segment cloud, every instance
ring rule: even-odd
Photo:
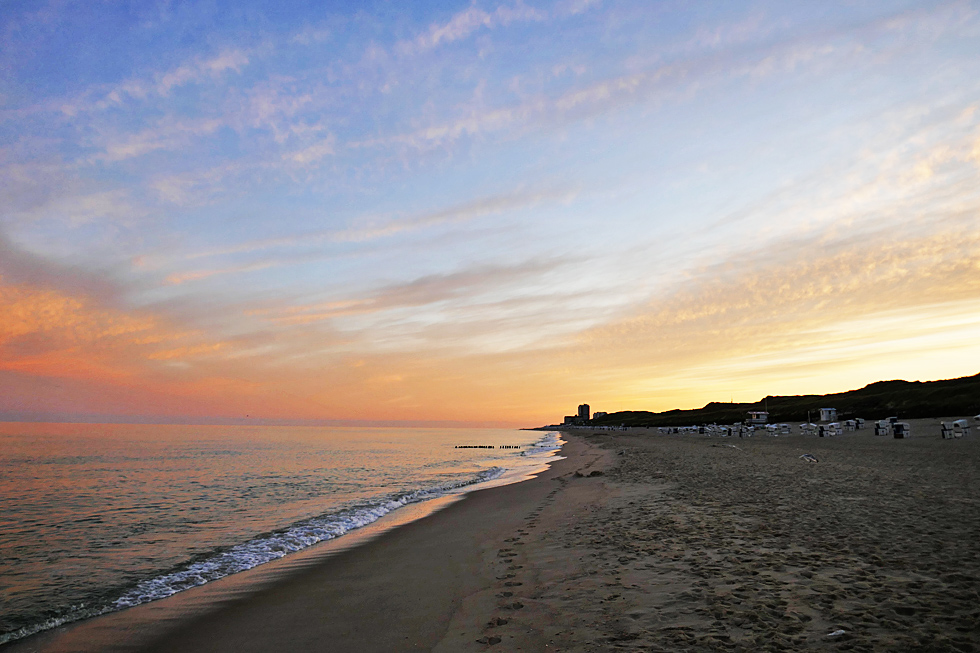
[[[115,162],[144,155],[157,150],[176,150],[190,145],[198,137],[214,133],[225,124],[219,119],[182,120],[167,118],[160,121],[154,126],[139,132],[111,137],[103,146],[104,154],[97,156],[96,159]]]
[[[332,135],[322,140],[299,151],[285,154],[282,157],[300,165],[308,165],[335,153],[336,138]]]
[[[82,192],[53,197],[47,202],[28,211],[11,214],[27,220],[55,219],[72,228],[90,224],[104,222],[119,224],[132,223],[147,214],[147,209],[134,203],[128,190],[118,189],[86,193]]]
[[[398,234],[446,224],[459,224],[487,216],[526,209],[548,201],[567,202],[576,197],[577,191],[570,188],[547,188],[531,190],[521,189],[511,192],[481,198],[440,209],[412,214],[403,217],[381,216],[367,216],[355,219],[349,228],[338,230],[324,230],[282,237],[249,241],[225,248],[207,250],[189,255],[188,259],[222,256],[309,245],[317,242],[360,243],[388,237]]]
[[[501,5],[491,11],[486,11],[474,5],[453,15],[446,23],[433,23],[427,31],[412,41],[399,44],[398,50],[406,53],[430,50],[441,45],[465,39],[479,29],[492,29],[498,26],[506,26],[515,22],[544,21],[548,16],[543,12],[518,2],[511,6]]]
[[[170,416],[241,414],[263,410],[272,415],[279,409],[301,415],[316,403],[308,400],[306,409],[285,383],[277,388],[249,377],[261,377],[266,361],[247,350],[248,340],[218,340],[198,330],[182,328],[162,316],[146,311],[130,311],[104,306],[83,295],[73,295],[27,283],[14,283],[0,276],[0,374],[5,390],[0,396],[0,412],[25,411],[35,418],[56,413]],[[242,411],[244,399],[250,406]]]
[[[228,50],[211,59],[199,60],[189,65],[181,66],[158,77],[155,89],[158,94],[166,95],[174,88],[192,81],[197,81],[203,78],[215,78],[230,70],[238,72],[249,63],[249,56],[241,50]]]
[[[262,316],[277,323],[289,325],[306,324],[350,316],[372,314],[399,309],[430,306],[446,302],[477,303],[479,297],[499,292],[504,287],[527,282],[529,278],[537,277],[555,270],[561,263],[557,261],[534,261],[512,266],[483,266],[452,273],[429,275],[406,283],[394,284],[380,289],[367,297],[336,300],[311,304],[269,309],[255,309],[249,314]]]
[[[277,267],[287,263],[287,261],[262,261],[243,265],[215,269],[197,270],[180,273],[174,273],[167,276],[165,280],[167,284],[178,285],[193,281],[197,281],[216,276],[232,274],[237,274],[256,271],[273,267]],[[288,261],[293,264],[301,262],[297,260]]]
[[[84,112],[100,111],[118,107],[132,100],[145,101],[150,99],[167,97],[174,89],[193,83],[219,79],[229,71],[240,72],[250,61],[249,52],[239,49],[229,49],[209,58],[196,58],[170,70],[153,73],[146,77],[130,79],[120,83],[110,89],[92,89],[78,98],[60,103],[59,108],[66,115],[72,117]],[[92,99],[92,95],[99,95],[98,99]]]
[[[17,246],[0,229],[0,274],[7,283],[27,283],[33,286],[55,290],[71,295],[83,295],[93,298],[100,303],[110,305],[118,304],[123,299],[127,286],[115,279],[110,270],[91,270],[78,266],[55,262]]]
[[[689,280],[661,293],[631,317],[582,333],[581,348],[607,358],[612,365],[630,365],[629,360],[644,360],[648,366],[662,370],[709,364],[753,353],[791,360],[797,351],[818,345],[834,325],[861,319],[872,325],[875,314],[900,311],[910,315],[927,313],[934,306],[980,300],[980,237],[972,227],[969,212],[925,225],[891,226],[872,231],[842,232],[832,227],[820,235],[774,243],[753,255],[742,254],[725,261],[690,271]]]
[[[575,191],[564,189],[544,189],[532,191],[518,191],[513,193],[486,197],[435,211],[418,214],[401,219],[376,221],[371,219],[363,219],[350,228],[332,234],[330,239],[340,242],[362,242],[390,236],[407,231],[413,231],[443,224],[462,223],[486,216],[526,209],[547,201],[569,201],[576,195]]]
[[[882,18],[833,30],[815,31],[778,40],[764,40],[776,29],[754,16],[738,24],[709,31],[700,31],[665,63],[661,52],[648,57],[648,61],[633,56],[627,67],[640,69],[549,93],[540,93],[513,104],[463,109],[459,115],[399,133],[349,141],[346,145],[352,148],[382,148],[401,145],[421,150],[443,147],[465,137],[504,132],[519,135],[532,126],[552,129],[645,102],[664,102],[672,99],[687,99],[713,85],[744,79],[754,82],[780,75],[825,75],[828,71],[867,65],[913,47],[921,49],[923,39],[934,40],[962,27],[972,14],[957,2],[928,12],[899,12]],[[483,24],[483,12],[474,6],[458,15],[460,35]],[[448,29],[452,22],[440,27]]]
[[[55,289],[40,288],[30,283],[15,284],[0,276],[0,370],[38,377],[79,380],[96,384],[107,383],[131,386],[154,385],[152,377],[163,370],[159,365],[198,363],[225,349],[227,343],[210,341],[204,334],[191,330],[175,328],[160,317],[149,313],[133,312],[100,305],[83,295],[70,295]]]
[[[0,303],[3,307],[4,319],[0,328],[0,344],[9,352],[14,349],[22,351],[40,349],[92,347],[97,341],[121,337],[135,338],[147,332],[152,326],[151,321],[131,317],[114,310],[92,309],[81,299],[50,289],[38,289],[34,286],[25,284],[11,285],[0,276]],[[29,335],[36,336],[30,347],[13,347],[14,341]]]
[[[37,153],[21,161],[5,163],[0,168],[0,203],[5,214],[30,214],[46,204],[56,201],[70,191],[73,181],[67,166],[61,160],[53,159],[41,162]],[[3,155],[8,153],[0,150]]]
[[[553,13],[557,15],[567,15],[572,16],[580,14],[600,6],[603,0],[561,0],[555,4]]]
[[[290,38],[290,42],[306,46],[322,43],[331,39],[333,35],[332,30],[308,26],[294,35]]]

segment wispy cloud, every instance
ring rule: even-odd
[[[175,89],[189,84],[215,80],[231,71],[240,72],[250,61],[248,52],[238,49],[229,49],[209,58],[197,58],[172,69],[149,74],[147,77],[129,79],[107,90],[93,89],[84,97],[64,102],[60,106],[61,111],[68,116],[75,116],[82,112],[99,111],[120,106],[131,100],[144,101],[153,98],[162,98],[168,96]]]
[[[371,218],[359,220],[350,228],[333,234],[332,238],[339,242],[362,242],[390,236],[403,232],[417,230],[445,224],[463,223],[482,217],[530,208],[547,201],[567,202],[575,197],[577,191],[569,189],[536,189],[518,191],[513,193],[487,197],[439,210],[409,216],[402,219],[387,219],[379,221]]]
[[[685,55],[664,63],[656,57],[644,66],[634,60],[633,66],[641,65],[641,70],[597,80],[553,94],[540,93],[517,104],[466,108],[461,115],[405,132],[352,141],[346,145],[355,148],[403,145],[422,150],[444,146],[465,137],[504,132],[520,135],[531,126],[545,126],[550,129],[638,104],[678,99],[689,100],[691,95],[718,83],[730,84],[733,79],[744,78],[755,82],[778,75],[805,71],[820,74],[859,62],[920,45],[923,38],[934,40],[959,27],[972,13],[958,2],[923,15],[918,11],[898,13],[887,18],[830,32],[817,32],[798,38],[770,42],[765,38],[774,31],[772,25],[762,25],[756,16],[738,25],[700,32],[688,45]],[[868,40],[874,43],[874,50],[869,52]]]
[[[893,352],[942,356],[941,333],[959,343],[974,330],[980,268],[975,222],[980,208],[980,91],[974,52],[980,27],[975,3],[887,5],[711,5],[585,0],[464,0],[405,13],[332,5],[300,17],[287,13],[251,22],[246,33],[210,8],[151,26],[107,5],[98,20],[129,31],[116,39],[105,26],[51,4],[41,31],[26,17],[0,53],[6,74],[0,95],[0,369],[28,402],[34,378],[63,381],[88,404],[110,386],[118,404],[176,397],[171,409],[180,411],[196,393],[229,407],[246,396],[268,411],[388,411],[385,416],[512,410],[596,397],[696,396],[698,388],[852,365]],[[96,59],[66,59],[79,45],[65,33],[105,40]],[[319,394],[324,369],[343,369],[334,388]]]
[[[103,146],[104,153],[95,158],[115,162],[144,155],[157,150],[173,150],[188,146],[195,138],[211,134],[224,125],[221,119],[183,120],[168,118],[160,121],[155,125],[140,132],[110,137]]]
[[[970,226],[970,212],[949,216],[945,222],[933,221],[927,233],[911,225],[903,229],[887,228],[872,232],[839,233],[831,228],[821,236],[775,243],[752,256],[746,254],[691,272],[691,279],[658,297],[631,317],[583,334],[583,345],[610,356],[656,354],[653,364],[659,368],[709,363],[712,359],[723,360],[751,352],[771,352],[791,360],[793,351],[819,342],[819,332],[835,324],[901,309],[911,312],[928,312],[928,306],[980,299],[980,237]]]
[[[220,256],[310,245],[318,242],[361,243],[446,224],[460,224],[487,216],[530,208],[545,202],[566,202],[573,199],[579,191],[569,188],[548,188],[528,190],[520,189],[510,193],[488,196],[445,208],[401,216],[384,215],[380,216],[366,216],[355,219],[349,228],[337,230],[324,230],[274,238],[251,241],[225,248],[207,250],[188,255],[188,259]]]
[[[51,198],[46,202],[27,211],[12,213],[22,220],[33,220],[56,217],[58,221],[68,227],[78,227],[94,223],[132,224],[147,214],[147,208],[134,201],[129,191],[124,189],[90,192],[70,192]]]
[[[397,49],[404,53],[408,53],[429,50],[442,45],[465,39],[478,30],[504,26],[517,22],[544,21],[548,16],[540,10],[525,5],[519,0],[514,5],[501,5],[490,11],[484,10],[474,5],[453,15],[448,21],[431,25],[428,30],[413,40],[400,43]]]
[[[335,153],[336,141],[336,136],[330,135],[325,138],[313,144],[298,151],[285,154],[282,157],[300,165],[308,165]]]
[[[381,289],[368,297],[325,302],[308,305],[290,306],[283,309],[256,309],[250,314],[266,316],[270,319],[285,324],[305,324],[347,316],[373,313],[409,307],[426,306],[463,298],[473,302],[480,295],[554,270],[559,263],[555,261],[535,261],[513,266],[485,266],[447,274],[430,275],[402,284],[395,284]]]
[[[90,269],[53,260],[26,250],[16,245],[0,229],[0,274],[7,283],[30,284],[37,287],[58,291],[70,296],[83,295],[105,305],[117,305],[126,294],[126,285],[115,278],[109,269]]]

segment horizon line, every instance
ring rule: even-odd
[[[319,426],[366,427],[441,428],[522,428],[513,423],[488,420],[380,420],[358,419],[330,419],[223,417],[137,415],[71,414],[46,414],[10,411],[12,412],[0,412],[0,423],[49,423],[72,424],[119,424],[152,425],[219,426],[298,426],[315,427]]]

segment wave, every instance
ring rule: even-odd
[[[177,593],[272,561],[371,524],[389,513],[402,507],[458,492],[468,487],[500,479],[510,472],[519,472],[523,465],[518,463],[513,467],[490,467],[470,477],[410,491],[390,494],[374,500],[300,521],[278,530],[259,535],[246,542],[200,556],[160,575],[140,581],[113,600],[97,605],[78,604],[65,613],[13,631],[0,634],[0,645],[66,624],[165,598]],[[542,464],[565,444],[559,432],[549,432],[536,442],[513,454],[517,457],[527,457]]]
[[[500,478],[506,470],[501,467],[491,467],[470,478],[385,496],[375,500],[297,522],[285,528],[260,535],[248,541],[223,550],[212,552],[161,575],[141,581],[110,603],[99,606],[76,605],[65,614],[0,635],[0,645],[72,622],[93,617],[168,597],[179,592],[273,561],[321,542],[331,540],[376,521],[385,515],[404,506],[444,496],[467,487]]]
[[[549,432],[539,440],[531,445],[536,451],[543,452],[550,452],[560,450],[565,443],[565,442],[561,437],[561,432]]]
[[[232,574],[241,572],[299,551],[318,543],[333,539],[374,522],[390,512],[407,505],[439,497],[464,487],[492,480],[503,474],[504,468],[493,467],[477,474],[475,478],[447,483],[434,487],[391,495],[373,502],[298,522],[284,529],[265,534],[221,552],[215,553],[175,571],[138,583],[136,587],[117,599],[114,604],[114,609],[121,609],[164,598],[179,592]]]

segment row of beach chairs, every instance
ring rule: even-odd
[[[941,421],[941,431],[943,439],[950,439],[961,438],[969,433],[969,423],[964,418],[950,422]]]
[[[891,417],[883,420],[878,420],[875,424],[875,436],[891,436],[897,439],[911,438],[911,426],[906,422],[899,422],[897,417]]]
[[[738,423],[730,426],[713,424],[709,425],[678,427],[659,427],[658,432],[665,434],[696,434],[723,437],[751,437],[755,432],[764,430],[769,436],[790,435],[793,428],[788,424],[770,424],[759,426]],[[832,437],[839,436],[846,432],[864,429],[866,420],[859,418],[823,424],[805,423],[799,425],[801,434],[822,437]],[[896,416],[874,422],[874,435],[879,436],[890,436],[896,439],[906,439],[912,437],[912,430],[909,422],[900,422]],[[966,419],[941,422],[942,439],[960,439],[969,433],[970,425]],[[980,424],[980,414],[973,418]]]

